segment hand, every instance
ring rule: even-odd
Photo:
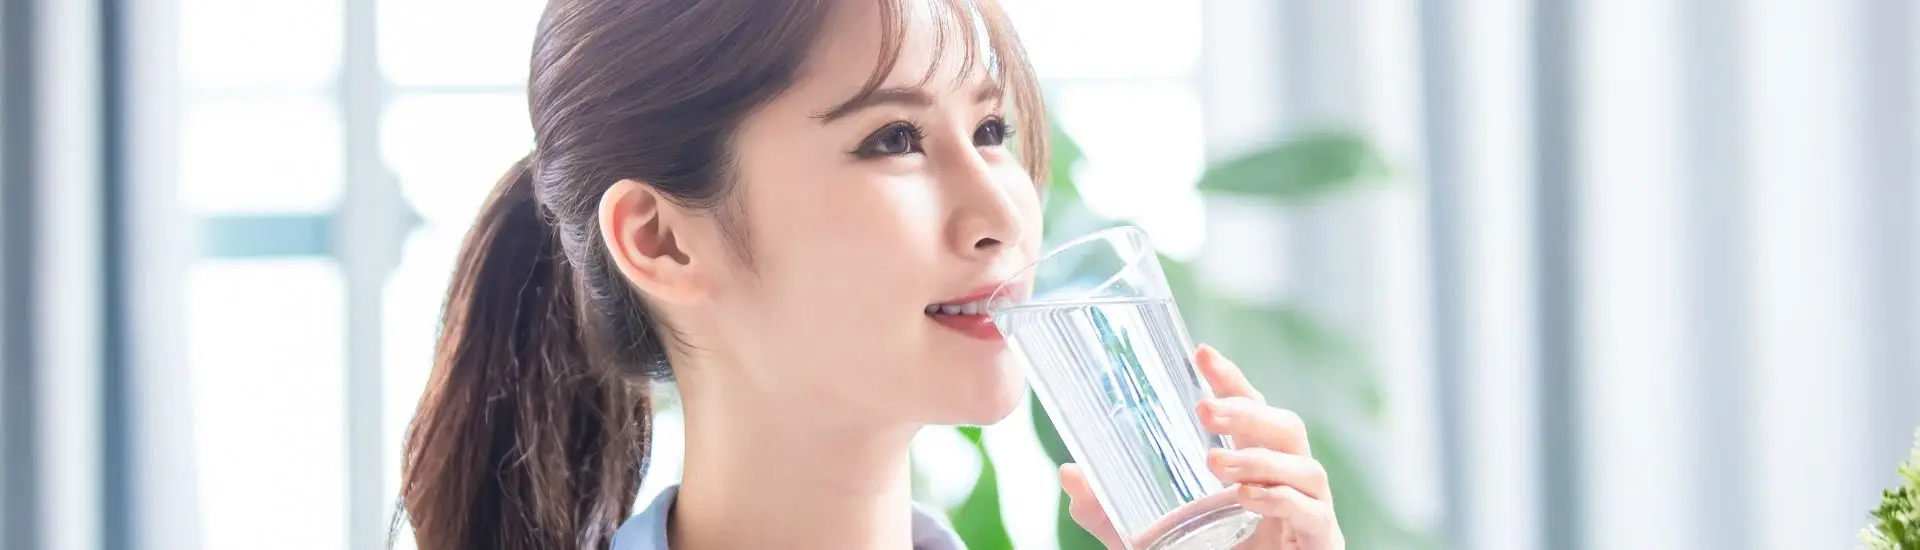
[[[1306,428],[1299,416],[1289,411],[1269,406],[1237,366],[1206,345],[1196,351],[1196,365],[1217,397],[1203,401],[1197,410],[1203,425],[1212,432],[1232,437],[1237,449],[1213,449],[1207,458],[1210,469],[1226,484],[1239,484],[1236,497],[1241,506],[1264,517],[1251,539],[1238,546],[1239,550],[1342,550],[1346,545],[1335,515],[1327,473],[1320,463],[1312,458]],[[1074,463],[1061,468],[1061,483],[1069,497],[1071,517],[1110,549],[1123,549],[1120,537],[1093,495],[1083,471]]]

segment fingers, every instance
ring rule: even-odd
[[[1279,486],[1290,487],[1314,499],[1331,502],[1331,492],[1327,474],[1324,468],[1318,461],[1308,457],[1283,453],[1266,448],[1247,448],[1243,449],[1213,449],[1209,452],[1208,463],[1211,470],[1226,484],[1248,484],[1272,487]]]
[[[1198,349],[1195,357],[1196,367],[1217,397],[1243,397],[1265,404],[1265,399],[1253,386],[1239,367],[1210,346],[1202,344]]]
[[[1330,503],[1312,498],[1291,487],[1263,487],[1252,485],[1242,485],[1236,495],[1241,506],[1264,517],[1284,522],[1299,548],[1340,548],[1344,546],[1343,536],[1337,526],[1333,509]]]
[[[1247,397],[1227,397],[1202,400],[1197,411],[1204,427],[1214,433],[1231,437],[1235,446],[1240,448],[1261,447],[1290,454],[1312,456],[1305,423],[1298,415],[1290,411],[1269,406]]]
[[[1061,487],[1070,499],[1069,513],[1079,525],[1108,548],[1123,548],[1116,530],[1096,498],[1083,469],[1076,464],[1069,463],[1060,467]]]

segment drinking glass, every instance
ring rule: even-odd
[[[1072,456],[1083,467],[1094,493],[1128,550],[1212,550],[1229,548],[1250,536],[1260,517],[1238,505],[1232,488],[1223,484],[1205,465],[1209,448],[1231,448],[1230,438],[1205,431],[1195,410],[1199,401],[1212,395],[1193,364],[1193,348],[1148,235],[1138,227],[1124,226],[1092,233],[1048,252],[1001,287],[989,302],[992,320],[1017,354],[1027,360],[1029,381]]]

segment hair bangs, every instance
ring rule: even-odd
[[[1009,123],[1020,130],[1014,148],[1033,181],[1044,188],[1050,175],[1050,128],[1038,79],[1011,20],[997,0],[878,0],[882,28],[880,52],[874,71],[860,90],[847,103],[859,102],[881,89],[887,77],[897,68],[914,12],[913,1],[930,7],[935,24],[932,60],[917,85],[926,85],[935,77],[948,49],[957,41],[961,50],[960,75],[971,74],[984,66],[987,76],[1003,89],[1003,101],[1007,102]]]

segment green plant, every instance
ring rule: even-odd
[[[968,545],[969,550],[1011,550],[1013,545],[1002,521],[996,470],[983,442],[980,427],[958,427],[959,432],[969,440],[981,460],[981,470],[968,497],[956,508],[948,513],[956,531]]]
[[[1337,494],[1336,507],[1351,548],[1399,548],[1431,546],[1433,542],[1401,526],[1363,475],[1352,448],[1355,435],[1339,429],[1376,420],[1382,408],[1381,393],[1362,349],[1296,306],[1250,304],[1207,290],[1188,263],[1164,256],[1160,259],[1187,325],[1197,341],[1210,343],[1247,369],[1249,377],[1281,405],[1297,411],[1315,428],[1311,435],[1316,457],[1325,465]],[[1196,185],[1205,194],[1266,202],[1279,208],[1306,203],[1385,179],[1385,165],[1365,139],[1349,133],[1323,132],[1303,135],[1211,166]],[[1124,222],[1102,216],[1085,207],[1073,179],[1072,168],[1084,158],[1080,148],[1054,124],[1054,159],[1046,207],[1046,242],[1052,243]],[[983,447],[978,447],[984,466],[967,502],[952,512],[970,548],[1001,548],[1007,538],[997,516],[986,517],[976,499],[997,498],[992,468]],[[1070,519],[1063,494],[1057,518],[1060,550],[1096,550],[1103,547]],[[1048,457],[1058,465],[1072,460],[1054,428],[1036,401],[1032,419]],[[1351,411],[1364,415],[1363,423],[1328,421]],[[977,431],[968,437],[978,443]]]
[[[1897,468],[1901,485],[1883,491],[1882,500],[1871,512],[1874,522],[1862,532],[1861,539],[1871,550],[1920,550],[1920,431],[1916,431],[1915,444],[1909,459]]]

